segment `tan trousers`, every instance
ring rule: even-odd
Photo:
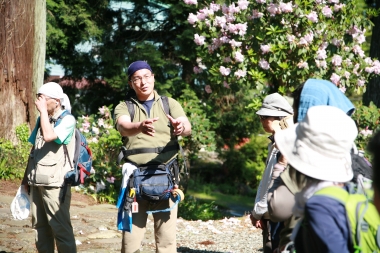
[[[168,208],[175,204],[170,199],[165,201],[161,201],[155,204],[149,202],[144,200],[138,201],[139,207],[139,213],[132,213],[132,233],[127,232],[123,232],[122,246],[121,253],[135,253],[139,251],[146,229],[147,218],[148,216],[146,211],[161,210]],[[163,212],[153,213],[154,223],[154,229],[156,245],[156,253],[176,253],[176,226],[178,205],[169,212]]]
[[[55,242],[59,253],[76,253],[76,247],[75,240],[70,218],[70,211],[69,213],[71,198],[71,194],[70,187],[67,189],[64,203],[61,203],[63,188],[36,186],[31,186],[32,212],[32,225],[36,232],[36,239],[35,237],[37,252],[44,253],[54,253]]]

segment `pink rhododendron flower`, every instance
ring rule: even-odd
[[[205,13],[201,12],[197,12],[197,19],[200,21],[202,21],[206,19],[207,15]]]
[[[307,15],[306,16],[310,21],[315,23],[318,22],[318,16],[316,12],[314,11],[311,12]]]
[[[294,42],[295,38],[295,37],[296,36],[292,35],[287,34],[287,39],[289,43],[290,43]]]
[[[359,45],[355,45],[353,48],[353,52],[363,58],[365,56],[364,52],[360,46]]]
[[[225,81],[224,80],[223,85],[225,88],[230,88],[229,84]]]
[[[221,66],[219,70],[222,75],[227,76],[231,73],[231,69],[230,68],[226,68],[223,66]]]
[[[249,2],[250,1],[244,0],[239,0],[238,3],[239,8],[242,10],[244,10],[248,8]]]
[[[99,128],[95,127],[92,127],[91,131],[96,135],[98,135],[100,131],[99,132]]]
[[[364,34],[362,33],[360,34],[358,34],[352,35],[353,38],[357,43],[361,44],[366,41]]]
[[[350,79],[349,78],[351,74],[350,72],[346,71],[345,71],[344,75],[346,79]]]
[[[91,142],[96,143],[98,143],[98,139],[95,137],[94,136],[91,140]]]
[[[236,52],[234,57],[235,61],[239,62],[243,62],[244,60],[244,55],[240,53],[242,52],[238,51]]]
[[[97,125],[100,127],[105,127],[104,120],[105,119],[99,118],[97,122]]]
[[[267,8],[267,10],[270,14],[270,16],[275,16],[275,14],[279,12],[279,9],[277,4],[270,3]]]
[[[371,58],[370,57],[366,57],[364,60],[365,63],[369,65],[371,65],[373,62]]]
[[[197,0],[184,0],[184,3],[190,5],[192,4],[195,5],[197,4]]]
[[[351,66],[352,64],[352,63],[351,59],[345,59],[344,62],[347,66]]]
[[[114,177],[107,177],[106,179],[109,183],[113,184],[115,179]]]
[[[342,57],[338,55],[335,55],[333,56],[331,61],[334,66],[341,66],[342,61]]]
[[[344,93],[346,92],[346,87],[343,86],[339,88],[340,91]]]
[[[256,9],[255,8],[252,12],[252,17],[253,19],[257,19],[262,17],[265,15],[261,12],[260,12]]]
[[[195,66],[193,69],[193,72],[196,74],[202,73],[203,71],[203,69],[198,67],[199,66]]]
[[[354,26],[349,29],[347,33],[351,35],[353,35],[361,32],[362,31],[355,26]]]
[[[266,3],[266,0],[256,0],[256,2],[261,4]]]
[[[193,24],[197,22],[198,20],[197,15],[196,15],[192,13],[190,13],[187,20],[190,24]]]
[[[373,131],[368,129],[368,125],[366,128],[360,131],[360,135],[361,134],[366,137],[369,135],[372,135],[373,133]]]
[[[374,61],[372,67],[373,65],[373,72],[376,74],[380,74],[380,64],[379,60],[376,60]]]
[[[359,87],[363,87],[365,85],[365,81],[361,79],[358,79],[357,84]]]
[[[304,68],[308,69],[309,67],[307,62],[302,61],[298,63],[297,66],[302,69]]]
[[[322,14],[326,17],[330,18],[332,17],[332,13],[333,13],[330,7],[326,6],[325,5],[322,9]]]
[[[240,8],[237,6],[235,6],[235,3],[232,3],[228,8],[228,12],[231,14],[238,13],[240,12]]]
[[[284,3],[285,2],[280,2],[279,7],[280,11],[283,13],[289,13],[293,12],[292,2]]]
[[[341,4],[343,3],[339,4],[335,4],[334,7],[334,12],[337,12],[341,10],[345,5],[346,4]]]
[[[247,23],[240,23],[236,24],[236,26],[237,30],[238,28],[238,33],[240,36],[244,36],[246,34],[247,28]]]
[[[335,73],[334,72],[331,76],[330,80],[336,85],[338,85],[341,77]]]
[[[105,106],[102,106],[102,107],[98,109],[100,114],[103,115],[105,114],[105,110],[106,110]]]
[[[264,59],[260,59],[259,64],[259,66],[265,70],[268,70],[270,67],[269,63]]]
[[[205,37],[203,36],[201,36],[197,34],[195,34],[194,37],[194,42],[198,45],[204,45],[205,43]]]
[[[360,66],[358,63],[356,64],[355,65],[352,72],[357,75],[359,75],[359,73],[357,72]]]
[[[218,4],[211,3],[209,8],[211,8],[209,9],[215,12],[219,10],[220,10],[221,6]]]
[[[215,17],[215,26],[218,27],[225,28],[226,26],[227,21],[225,16],[219,16]]]
[[[327,54],[325,49],[320,49],[316,52],[317,54],[316,59],[323,60],[327,58]]]
[[[212,94],[212,90],[210,85],[206,85],[205,88],[206,93],[210,94],[211,92]]]
[[[229,41],[229,44],[233,47],[240,47],[242,44],[242,42],[238,42],[233,39]]]
[[[311,32],[307,34],[304,36],[304,37],[307,42],[310,43],[312,42],[314,38],[314,34]]]
[[[338,47],[341,45],[341,40],[336,38],[333,38],[331,42],[332,44]]]
[[[233,74],[239,78],[242,77],[244,77],[246,76],[246,71],[240,70],[240,69]]]
[[[270,45],[261,45],[260,48],[263,54],[269,53],[270,51]]]
[[[322,61],[316,60],[315,61],[318,68],[327,68],[327,62],[323,60]]]

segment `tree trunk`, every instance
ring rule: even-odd
[[[368,106],[372,100],[379,109],[380,105],[380,76],[376,76],[369,80],[369,82],[366,88],[366,92],[363,95],[363,104]],[[370,51],[370,57],[380,59],[380,14],[378,17],[374,18],[373,23],[374,21],[374,26],[372,32],[371,44]],[[376,0],[376,6],[380,6],[380,0]]]
[[[5,138],[15,143],[17,142],[15,131],[16,126],[26,122],[30,128],[34,127],[37,113],[34,104],[36,91],[43,83],[44,66],[45,58],[46,24],[46,0],[0,0],[0,105],[0,138]]]

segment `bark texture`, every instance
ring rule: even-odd
[[[39,36],[36,32],[36,20],[35,13],[42,15],[45,10],[45,0],[0,0],[0,102],[0,138],[5,138],[15,143],[17,142],[15,131],[16,126],[25,123],[33,127],[36,119],[36,110],[34,105],[35,95],[37,87],[34,84],[43,82],[45,46],[44,44],[42,53],[41,48],[35,49],[36,44],[46,40],[41,38],[46,32],[46,24],[44,23],[38,27],[43,35]],[[35,12],[36,9],[44,8],[42,12]]]

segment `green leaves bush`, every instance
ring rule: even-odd
[[[23,177],[31,147],[31,145],[27,142],[29,134],[29,127],[25,124],[16,127],[16,135],[19,141],[17,144],[13,144],[10,140],[0,139],[0,179],[10,180],[19,179]]]
[[[352,117],[355,121],[357,125],[358,129],[358,135],[355,141],[356,145],[357,145],[358,149],[365,151],[368,143],[373,133],[379,130],[380,126],[379,127],[380,117],[380,111],[372,101],[369,106],[365,106],[361,103],[356,104],[356,110]]]

